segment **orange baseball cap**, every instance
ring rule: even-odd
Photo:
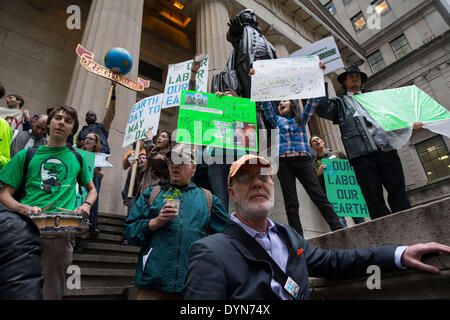
[[[253,164],[273,169],[272,164],[271,166],[270,162],[263,158],[263,157],[252,154],[246,154],[232,164],[229,171],[228,180],[228,186],[232,185],[231,184],[231,180],[236,174],[242,166],[242,165],[247,164]]]

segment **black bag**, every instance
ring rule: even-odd
[[[215,93],[219,91],[223,92],[228,88],[240,95],[241,89],[240,83],[235,68],[234,70],[235,58],[235,52],[233,49],[232,51],[226,65],[224,70],[218,74],[214,75],[212,79],[211,88],[211,92]]]

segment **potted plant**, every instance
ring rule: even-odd
[[[178,214],[181,199],[182,197],[182,193],[179,189],[171,187],[171,188],[168,189],[168,192],[163,195],[164,201],[164,202],[173,206],[177,209],[177,216]]]

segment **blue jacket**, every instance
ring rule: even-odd
[[[194,300],[269,300],[280,299],[272,290],[270,284],[274,271],[269,263],[258,259],[243,245],[237,240],[228,235],[219,233],[200,240],[194,243],[191,248],[185,286],[183,294],[185,299]],[[293,229],[288,226],[276,223],[276,228],[286,238],[289,255],[286,268],[286,275],[291,277],[299,286],[298,300],[309,299],[309,282],[308,277],[321,277],[335,279],[351,278],[366,275],[367,266],[378,265],[382,271],[397,270],[394,260],[396,245],[391,245],[375,248],[348,250],[324,250],[310,244]],[[296,255],[299,248],[304,250],[300,256]],[[231,220],[229,224],[238,225]]]
[[[178,216],[175,220],[169,221],[162,227],[154,231],[150,230],[149,221],[157,216],[164,204],[163,197],[168,188],[163,188],[160,194],[155,199],[149,209],[148,202],[152,187],[145,190],[138,199],[130,214],[125,222],[124,231],[124,238],[134,245],[142,247],[139,257],[134,281],[135,287],[155,289],[166,292],[179,292],[183,290],[188,261],[189,250],[192,243],[206,236],[209,232],[213,233],[222,231],[227,223],[228,216],[220,200],[213,194],[213,202],[210,216],[204,192],[193,183],[179,189],[183,193]]]

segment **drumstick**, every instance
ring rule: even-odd
[[[66,212],[78,214],[77,212],[62,208],[56,207],[57,210],[65,211]]]

